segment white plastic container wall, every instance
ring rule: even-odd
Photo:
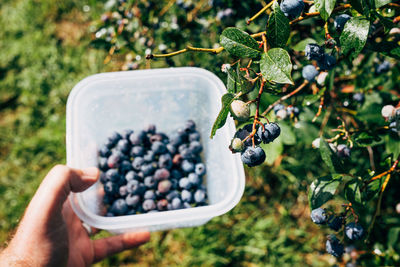
[[[116,233],[145,230],[152,231],[198,226],[205,223],[214,217],[225,213],[234,207],[243,195],[245,180],[243,167],[239,155],[230,153],[228,146],[235,131],[234,121],[229,117],[226,125],[218,131],[213,139],[209,138],[213,122],[217,116],[221,106],[221,96],[227,91],[219,78],[210,72],[199,68],[169,68],[96,74],[86,78],[77,84],[70,93],[67,105],[67,165],[74,168],[97,166],[98,148],[113,131],[121,131],[127,129],[139,130],[149,123],[154,123],[158,130],[168,134],[181,126],[188,119],[194,119],[202,137],[201,141],[204,148],[202,157],[207,169],[206,184],[209,203],[207,206],[161,212],[113,217],[103,217],[104,210],[102,203],[102,184],[98,182],[82,193],[71,193],[70,198],[73,209],[80,219],[94,227]]]

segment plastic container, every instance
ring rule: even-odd
[[[102,202],[102,184],[98,182],[82,193],[71,193],[70,198],[73,209],[79,218],[91,226],[115,233],[144,230],[153,231],[175,228],[197,226],[205,223],[214,217],[226,213],[238,203],[243,194],[245,181],[243,166],[238,155],[234,155],[227,149],[235,131],[234,121],[229,117],[226,125],[218,131],[213,140],[209,138],[212,125],[221,107],[220,97],[227,91],[219,78],[210,72],[199,68],[169,68],[146,70],[104,73],[87,77],[75,86],[69,96],[67,106],[67,165],[74,168],[97,166],[97,154],[98,146],[103,143],[112,131],[121,131],[125,129],[141,129],[148,123],[156,123],[157,129],[168,134],[182,125],[186,119],[194,119],[201,134],[204,151],[202,157],[207,169],[206,183],[209,205],[201,207],[161,212],[113,217],[102,216],[104,209]]]

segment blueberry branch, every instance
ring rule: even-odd
[[[214,54],[217,54],[223,51],[224,49],[223,47],[215,48],[216,49],[208,48],[200,48],[189,46],[188,46],[184,49],[183,49],[173,52],[165,54],[150,54],[146,55],[146,59],[160,58],[165,57],[170,57],[181,54],[191,51],[196,52],[206,52]]]
[[[290,93],[282,97],[276,101],[272,104],[268,106],[268,107],[262,114],[262,116],[264,116],[268,114],[268,112],[272,110],[274,106],[289,98],[297,93],[303,89],[309,82],[306,79],[300,86]]]
[[[274,0],[273,0],[269,3],[258,12],[252,17],[251,18],[247,20],[247,25],[248,25],[254,20],[260,16],[262,14],[270,7],[272,6],[272,4],[276,1]]]
[[[386,175],[388,175],[392,173],[396,168],[398,164],[400,159],[400,154],[399,156],[390,169],[380,174],[373,177],[368,181],[367,181],[365,186],[364,187],[373,181],[381,178]],[[382,192],[384,191],[387,183],[385,180],[386,184],[384,183],[382,187]]]

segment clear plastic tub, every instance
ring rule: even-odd
[[[144,230],[153,231],[175,228],[197,226],[205,223],[214,217],[226,213],[238,203],[243,194],[245,181],[243,166],[238,155],[233,155],[227,147],[235,131],[234,121],[229,117],[226,125],[218,131],[213,140],[209,138],[211,128],[221,106],[220,98],[227,91],[219,78],[210,72],[199,68],[169,68],[96,74],[86,78],[77,84],[70,93],[67,105],[67,165],[74,168],[97,166],[97,147],[104,142],[111,132],[127,129],[139,130],[149,123],[156,123],[157,129],[168,134],[179,127],[188,119],[194,119],[202,137],[201,141],[204,147],[203,158],[207,168],[206,184],[209,203],[207,206],[162,212],[113,217],[102,216],[104,209],[102,202],[102,184],[98,182],[82,193],[71,193],[70,198],[73,209],[80,219],[93,227],[107,230],[113,233]]]

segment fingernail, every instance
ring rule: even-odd
[[[82,176],[87,179],[97,179],[99,175],[99,171],[98,168],[94,167],[88,167],[90,168],[86,168],[82,169]]]

